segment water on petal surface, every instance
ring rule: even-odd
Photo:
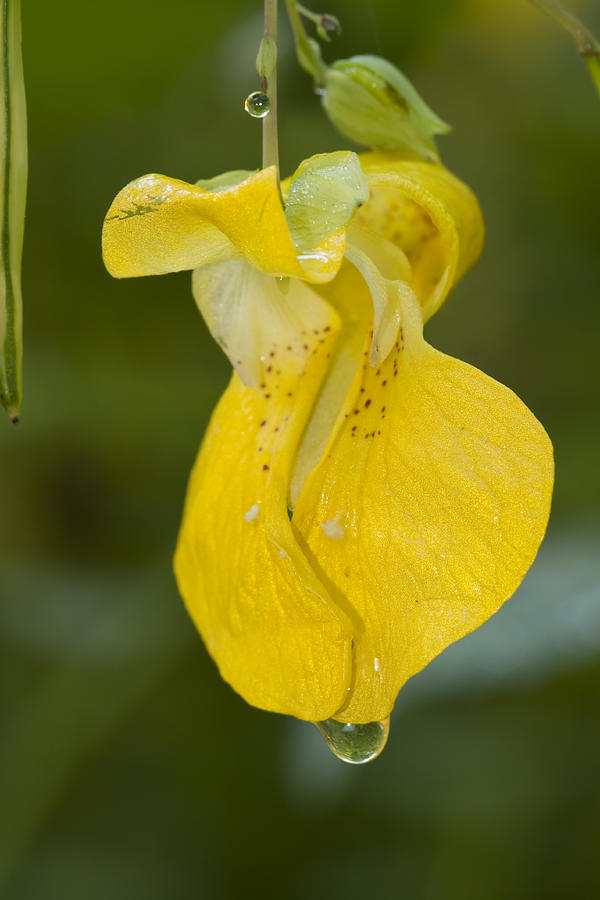
[[[358,765],[372,761],[381,753],[387,743],[390,722],[389,717],[387,719],[364,724],[345,723],[330,719],[315,723],[331,752],[341,760],[350,764]]]

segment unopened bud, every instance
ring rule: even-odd
[[[422,99],[405,76],[393,65],[380,57],[364,55],[338,61],[328,68],[325,79],[325,91],[322,100],[325,111],[337,129],[346,137],[360,144],[380,149],[409,150],[428,160],[436,160],[438,156],[434,141],[434,135],[448,132],[451,128],[437,116]]]
[[[321,39],[328,41],[330,41],[330,35],[340,35],[342,30],[339,20],[333,15],[325,13],[321,16],[317,25],[317,31]]]

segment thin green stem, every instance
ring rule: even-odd
[[[321,15],[313,12],[299,3],[296,3],[296,8],[299,14],[305,18],[313,22],[317,25],[320,25],[322,19]]]
[[[571,12],[556,0],[530,0],[531,3],[539,8],[551,17],[565,30],[572,36],[576,43],[581,56],[588,59],[600,56],[600,45],[590,30]]]
[[[298,5],[295,0],[286,0],[286,6],[295,41],[297,55],[301,65],[307,71],[320,83],[324,83],[326,72],[326,67],[318,52],[318,44],[315,50],[315,42],[311,42],[307,35],[302,22]]]
[[[575,15],[565,8],[556,0],[529,0],[532,4],[543,11],[556,21],[574,40],[577,46],[579,53],[585,61],[595,86],[600,96],[600,44],[590,30]]]
[[[586,61],[590,73],[599,95],[600,95],[600,54],[592,57],[587,58]]]
[[[270,110],[263,120],[263,169],[275,165],[279,173],[277,89],[277,62],[275,54],[274,62],[259,73],[261,77],[263,91],[268,95],[270,103]],[[276,50],[277,44],[278,9],[278,0],[264,0],[264,31],[263,46],[267,43]]]
[[[13,422],[18,421],[21,395],[22,328],[21,263],[25,208],[27,172],[27,140],[25,96],[21,51],[21,0],[2,0],[0,15],[1,52],[0,57],[0,403],[6,408]]]

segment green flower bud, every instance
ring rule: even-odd
[[[433,135],[446,133],[451,129],[426,104],[403,74],[387,60],[375,56],[361,55],[337,61],[327,69],[325,80],[325,92],[322,99],[323,107],[335,127],[346,137],[360,144],[380,149],[409,150],[428,160],[438,159]]]
[[[277,62],[277,45],[272,36],[266,33],[262,39],[259,49],[256,61],[256,67],[258,75],[262,78],[265,78],[270,81],[276,68]]]

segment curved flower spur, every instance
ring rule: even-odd
[[[152,174],[129,184],[116,198],[107,214],[103,236],[104,260],[111,275],[123,277],[192,269],[193,294],[209,328],[235,367],[232,378],[211,419],[190,480],[175,559],[178,584],[189,611],[224,679],[252,705],[318,723],[333,751],[352,763],[372,759],[385,743],[388,718],[401,685],[451,643],[481,625],[516,590],[535,557],[548,521],[553,479],[552,446],[542,426],[511,391],[474,368],[434,350],[423,338],[423,326],[481,252],[483,225],[475,195],[438,162],[423,162],[408,150],[357,154],[341,152],[310,157],[279,190],[276,166],[253,173],[235,172],[195,185]]]

